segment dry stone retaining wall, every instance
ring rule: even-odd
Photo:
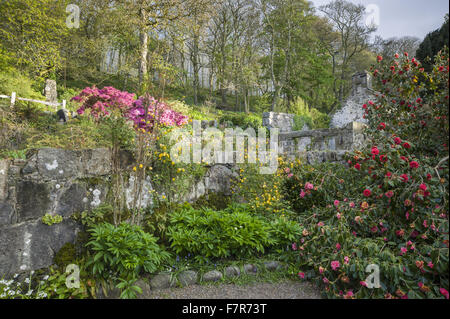
[[[108,200],[107,195],[110,187],[111,162],[109,149],[95,149],[78,151],[48,148],[38,150],[26,160],[0,160],[0,277],[24,271],[34,270],[50,266],[56,253],[68,242],[74,242],[82,227],[70,217],[75,213],[93,209]],[[230,185],[230,180],[234,175],[229,167],[222,165],[214,165],[209,169],[204,178],[196,184],[186,200],[192,201],[208,192],[220,192],[226,194]],[[144,183],[144,197],[140,207],[147,207],[153,203],[148,191],[152,189],[152,182],[148,178]],[[42,223],[42,217],[47,214],[63,216],[63,221],[50,226]],[[125,186],[125,199],[128,204],[133,200],[133,181],[131,177]],[[126,168],[133,164],[133,158],[129,152],[121,152],[121,167]]]

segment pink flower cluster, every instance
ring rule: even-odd
[[[125,91],[121,91],[112,87],[106,87],[99,89],[94,86],[92,87],[86,87],[79,95],[72,98],[72,100],[83,104],[76,112],[81,115],[88,109],[90,109],[90,115],[96,118],[110,115],[112,110],[119,110],[122,115],[128,119],[134,122],[136,128],[143,129],[151,131],[154,126],[155,122],[161,125],[168,126],[181,126],[187,123],[188,117],[171,109],[166,103],[157,101],[156,99],[150,96],[142,97],[136,100],[134,94]]]
[[[99,89],[94,86],[92,87],[85,87],[79,95],[72,98],[71,100],[82,103],[82,106],[76,112],[81,115],[88,109],[91,109],[91,115],[96,118],[110,115],[110,109],[118,109],[124,112],[134,103],[134,94],[124,91],[117,90],[113,87],[104,87],[103,89]]]
[[[128,118],[134,122],[135,126],[141,129],[145,129],[147,131],[151,131],[154,126],[155,122],[165,126],[181,126],[187,123],[189,117],[182,115],[182,114],[171,109],[166,103],[158,101],[152,97],[141,97],[134,102],[128,113]]]
[[[305,186],[305,190],[303,189],[301,189],[300,196],[302,198],[304,198],[306,195],[311,193],[310,191],[314,189],[314,188],[313,184],[312,184],[308,182],[306,182]],[[306,189],[306,193],[305,191]]]

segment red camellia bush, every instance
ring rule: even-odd
[[[389,59],[377,58],[377,66],[373,67],[374,87],[377,91],[375,99],[362,105],[368,125],[365,131],[367,146],[348,155],[348,172],[336,177],[345,181],[328,190],[334,197],[324,204],[314,202],[314,208],[302,214],[302,219],[307,235],[300,240],[302,250],[300,256],[296,255],[299,271],[305,273],[305,279],[314,279],[323,286],[328,297],[343,298],[448,298],[449,282],[449,232],[448,148],[449,128],[448,118],[449,108],[449,67],[448,48],[436,55],[434,69],[429,73],[425,72],[419,61],[410,58],[408,54],[396,55],[393,63]],[[374,287],[369,281],[370,265],[377,267],[380,286]],[[341,197],[355,205],[344,205]],[[295,178],[302,180],[293,169]],[[335,249],[336,242],[340,244],[340,249]]]

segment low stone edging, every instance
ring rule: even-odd
[[[241,276],[244,273],[248,275],[255,275],[260,271],[256,265],[252,264],[245,264],[241,267],[235,266],[229,266],[225,268],[223,272],[216,270],[211,270],[200,276],[198,272],[194,270],[185,270],[179,273],[175,279],[171,272],[161,272],[154,275],[148,283],[143,279],[139,279],[135,284],[141,288],[143,292],[142,295],[137,295],[138,299],[144,297],[151,290],[156,290],[188,286],[202,283],[215,282],[219,281],[223,278],[233,278]],[[118,299],[120,296],[120,290],[116,288],[112,287],[107,288],[107,295],[102,287],[97,287],[97,298],[102,299]],[[264,268],[268,271],[275,271],[287,266],[277,261],[264,261]]]

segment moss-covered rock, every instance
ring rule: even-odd
[[[202,196],[195,201],[192,206],[196,209],[203,208],[201,207],[211,208],[215,210],[222,210],[226,208],[231,202],[231,196],[225,195],[224,193],[220,192],[218,193],[209,193]]]
[[[66,243],[55,255],[54,260],[55,264],[62,269],[66,269],[67,265],[71,264],[75,262],[77,258],[77,254],[75,245],[72,243]]]

